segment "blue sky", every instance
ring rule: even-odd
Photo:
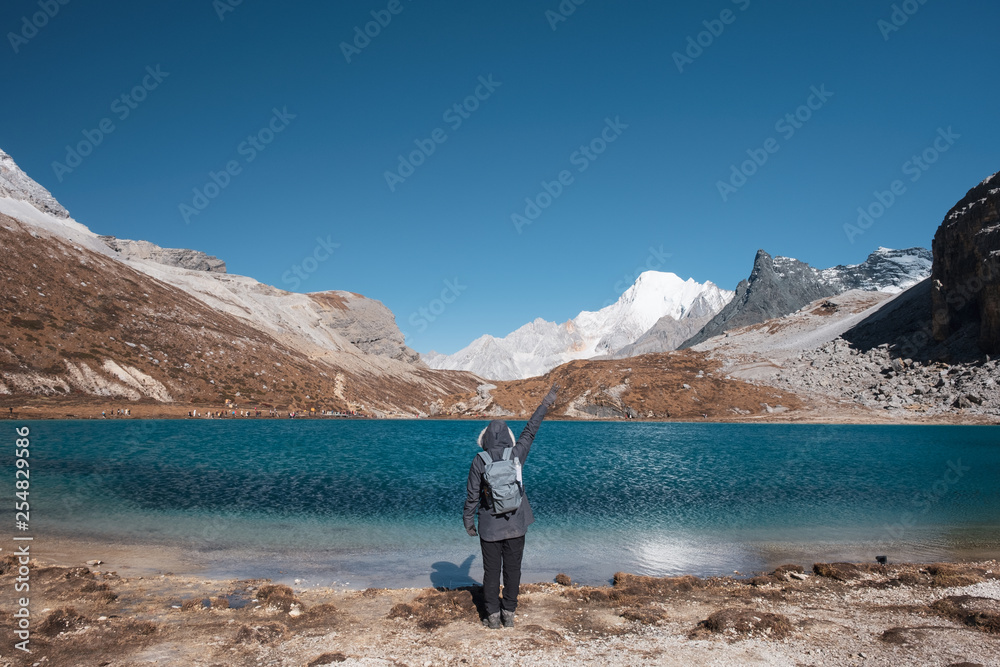
[[[380,300],[392,309],[415,350],[453,352],[483,333],[502,335],[536,317],[561,321],[614,300],[642,268],[658,268],[732,289],[747,275],[758,247],[821,267],[860,262],[876,247],[928,246],[945,213],[967,190],[1000,167],[996,64],[1000,58],[1000,5],[967,1],[837,2],[708,1],[679,3],[386,1],[274,3],[229,0],[159,3],[10,0],[0,10],[1,147],[94,232],[202,250],[225,259],[230,270],[295,292],[343,288]],[[860,207],[879,213],[866,228],[847,233]],[[890,191],[895,180],[899,194],[880,211],[877,193]]]

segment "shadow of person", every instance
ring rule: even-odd
[[[470,573],[471,566],[476,556],[471,554],[459,565],[445,561],[436,562],[432,564],[433,570],[430,575],[432,586],[438,589],[454,589],[478,586],[479,582],[471,578]]]
[[[445,561],[436,562],[432,564],[433,571],[430,576],[433,587],[439,590],[448,590],[469,591],[480,618],[485,618],[485,601],[482,585],[470,576],[470,568],[476,556],[472,554],[465,559],[460,565]]]

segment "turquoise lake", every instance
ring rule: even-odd
[[[525,485],[537,520],[528,532],[524,562],[524,581],[548,581],[561,571],[584,583],[604,583],[618,570],[651,575],[752,573],[787,562],[870,561],[883,553],[893,561],[1000,557],[1000,428],[964,426],[753,425],[656,423],[592,423],[544,421],[524,470]],[[466,478],[483,421],[174,420],[154,421],[27,421],[31,431],[31,515],[37,554],[44,555],[45,539],[73,538],[108,544],[137,544],[181,549],[191,567],[214,576],[292,578],[323,585],[376,586],[464,585],[482,578],[478,540],[466,536],[461,518]],[[0,463],[13,486],[14,424]],[[517,435],[524,422],[510,422]]]

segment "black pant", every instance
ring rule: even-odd
[[[524,548],[525,536],[492,542],[480,540],[484,566],[484,576],[483,581],[485,605],[487,614],[491,615],[500,611],[502,607],[506,611],[512,613],[516,611],[521,573],[521,564]],[[503,573],[503,599],[502,606],[499,595],[501,568]]]

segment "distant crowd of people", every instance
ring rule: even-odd
[[[352,410],[343,412],[330,410],[300,411],[281,411],[272,407],[263,408],[259,407],[247,409],[232,405],[220,410],[204,410],[194,409],[186,411],[187,418],[221,419],[270,418],[281,418],[286,417],[290,419],[317,417],[360,417],[364,415]],[[102,410],[99,417],[103,419],[125,418],[132,417],[131,407],[113,408]],[[13,418],[14,414],[13,408],[9,408],[9,418]]]
[[[223,410],[200,411],[196,409],[187,412],[187,418],[206,418],[210,419],[229,418],[278,418],[284,415],[274,408],[262,410],[260,408],[246,409],[227,408]],[[309,417],[355,417],[360,416],[357,411],[342,412],[336,411],[320,411],[316,412],[290,411],[283,414],[290,419]]]

